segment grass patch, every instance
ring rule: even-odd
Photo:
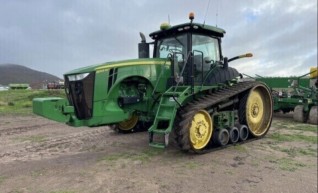
[[[269,162],[274,164],[278,166],[278,168],[282,170],[287,171],[293,172],[302,167],[305,167],[306,165],[302,163],[295,161],[290,158],[284,158],[278,159],[270,156],[266,158]]]
[[[34,136],[29,136],[14,138],[17,140],[21,142],[28,141],[32,142],[33,143],[38,143],[46,141],[45,136],[37,135],[32,135]]]
[[[313,148],[300,148],[294,147],[286,148],[282,148],[278,146],[270,145],[270,148],[274,149],[272,150],[282,151],[280,152],[284,152],[289,155],[287,156],[294,157],[302,155],[308,156],[312,156],[316,157],[317,155],[317,150]]]
[[[260,165],[260,161],[255,159],[254,158],[251,162],[251,165],[257,167]]]
[[[247,152],[247,150],[245,146],[239,144],[235,144],[237,145],[232,146],[232,148],[239,152]]]
[[[293,126],[293,129],[296,130],[304,131],[308,131],[312,132],[317,133],[318,130],[316,125],[302,124],[298,126]]]
[[[23,193],[25,191],[19,190],[12,190],[14,191],[10,191],[10,193]]]
[[[303,155],[307,155],[317,157],[317,149],[309,148],[305,149],[301,149],[300,148],[299,153]]]
[[[300,168],[301,167],[305,167],[306,165],[302,163],[297,162],[293,160],[285,158],[284,158],[277,160],[277,161],[279,168],[285,171],[288,171],[293,172]]]
[[[186,162],[184,165],[185,168],[190,169],[195,169],[201,166],[199,163],[192,161],[188,161],[190,162]]]
[[[317,126],[315,125],[306,124],[302,123],[295,122],[289,123],[291,122],[284,122],[275,120],[274,122],[273,120],[272,126],[278,129],[296,130],[303,131],[308,131],[312,132],[317,133]]]
[[[36,178],[37,177],[44,175],[45,172],[47,172],[43,169],[38,169],[40,170],[36,170],[31,172],[31,176]]]
[[[0,176],[0,185],[8,178],[4,176]]]
[[[299,141],[309,142],[310,143],[317,144],[317,136],[309,136],[298,134],[293,134],[295,135],[286,134],[274,133],[270,135],[269,138],[280,142],[284,142]]]
[[[127,152],[115,154],[108,155],[101,158],[98,160],[101,161],[112,162],[117,161],[121,159],[126,159],[134,161],[138,161],[136,160],[143,162],[143,163],[148,161],[152,158],[164,152],[165,151],[160,149],[156,149],[150,148],[152,149],[148,149],[141,152]]]
[[[61,190],[63,191],[52,191],[49,193],[75,193],[75,191],[65,191]]]
[[[58,97],[65,98],[65,95],[64,90],[9,90],[7,91],[1,91],[0,94],[0,115],[8,114],[12,114],[27,115],[32,114],[32,102],[33,98],[54,97]]]

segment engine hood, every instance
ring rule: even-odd
[[[164,63],[169,64],[171,62],[166,59],[156,58],[152,58],[150,59],[135,59],[118,61],[108,62],[100,64],[94,65],[76,69],[68,72],[63,75],[67,75],[83,73],[87,73],[97,71],[103,71],[112,68],[117,68],[129,66],[145,65],[166,64]]]

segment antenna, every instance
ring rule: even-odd
[[[216,14],[216,26],[217,28],[218,16],[218,12],[219,4],[217,0],[216,4],[217,2],[217,6],[215,7],[217,7]]]
[[[208,2],[208,3],[205,15],[203,25],[204,27],[205,23],[205,22],[209,8],[210,2],[210,0]]]

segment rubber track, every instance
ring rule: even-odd
[[[201,109],[209,109],[212,107],[225,100],[240,94],[258,85],[262,83],[255,81],[248,81],[244,82],[241,82],[229,87],[225,88],[219,90],[214,92],[210,92],[209,94],[199,98],[196,100],[191,102],[186,106],[180,109],[177,116],[177,127],[175,135],[176,135],[176,140],[178,144],[181,149],[187,151],[191,150],[197,153],[205,153],[211,151],[208,145],[205,149],[197,151],[191,149],[189,142],[189,129],[194,113]]]

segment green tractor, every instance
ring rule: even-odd
[[[149,34],[154,42],[147,43],[144,35],[140,33],[142,40],[139,46],[139,59],[112,62],[81,68],[64,74],[66,98],[37,98],[33,100],[33,112],[44,117],[74,126],[90,126],[114,125],[119,132],[127,133],[140,128],[147,128],[149,133],[149,146],[163,148],[167,147],[172,135],[181,150],[203,153],[210,148],[218,145],[223,146],[252,138],[261,138],[268,132],[272,120],[273,104],[270,91],[265,84],[255,81],[245,81],[236,69],[229,67],[229,62],[244,57],[251,57],[253,54],[246,54],[231,58],[223,57],[221,46],[221,39],[225,33],[223,29],[203,24],[193,23],[193,13],[189,16],[190,22],[174,26],[165,23],[161,25],[160,30]],[[151,45],[153,49],[153,57],[149,58]]]

